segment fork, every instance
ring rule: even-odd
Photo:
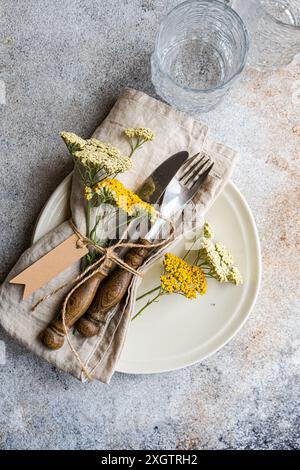
[[[204,155],[198,160],[199,153],[189,159],[181,168],[175,177],[171,181],[167,187],[162,199],[160,210],[161,215],[165,218],[172,218],[190,202],[199,190],[205,181],[214,165],[209,158]],[[87,337],[95,336],[99,333],[101,325],[105,325],[110,312],[114,307],[118,305],[126,293],[130,284],[133,274],[118,266],[113,272],[100,286],[92,304],[90,308],[84,316],[76,323],[76,327],[82,336]],[[128,265],[136,270],[140,267],[151,252],[151,240],[155,240],[160,231],[161,227],[166,223],[162,218],[159,218],[144,238],[139,240],[139,243],[146,246],[130,249],[125,256],[124,260]]]

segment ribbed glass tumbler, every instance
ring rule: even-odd
[[[244,68],[246,61],[249,44],[247,30],[239,15],[227,5],[217,0],[189,0],[175,7],[165,18],[161,24],[156,39],[155,49],[151,58],[152,81],[158,94],[172,105],[192,114],[206,112],[215,107],[229,90]]]
[[[232,6],[242,18],[245,23],[249,33],[250,41],[249,64],[254,67],[263,70],[269,71],[279,68],[288,64],[293,60],[294,56],[300,52],[300,0],[232,0]]]

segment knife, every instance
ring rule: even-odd
[[[125,295],[130,284],[133,274],[123,268],[118,267],[105,281],[98,290],[91,307],[83,317],[77,322],[76,327],[81,335],[87,337],[93,336],[98,334],[102,325],[105,326],[108,316],[112,310],[122,299]],[[197,160],[198,154],[191,158],[191,164],[187,164],[188,168],[183,177],[183,182],[192,181],[192,186],[189,190],[175,175],[172,179],[166,189],[160,207],[160,212],[164,217],[171,218],[180,210],[192,199],[206,179],[213,166],[209,159],[204,156],[199,160]],[[155,223],[147,234],[144,239],[140,239],[138,243],[146,245],[142,248],[138,247],[128,251],[124,260],[130,267],[137,269],[141,266],[152,250],[151,247],[151,240],[155,240],[161,228],[166,222],[160,218]]]
[[[101,266],[99,271],[76,289],[70,297],[66,306],[65,315],[65,325],[69,330],[83,314],[87,311],[91,304],[101,283],[114,267],[114,263],[108,258]],[[157,168],[153,172],[143,183],[137,193],[139,197],[149,203],[154,204],[160,199],[169,183],[183,164],[189,158],[189,153],[184,150],[173,155],[167,159]],[[50,349],[55,350],[59,349],[63,346],[65,333],[62,321],[61,310],[43,332],[41,338],[44,345]]]

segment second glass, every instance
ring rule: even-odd
[[[215,107],[229,90],[244,68],[249,44],[247,30],[239,15],[230,7],[217,0],[189,0],[179,5],[172,10],[161,23],[157,37],[154,52],[151,58],[152,74],[152,80],[159,95],[169,103],[185,111],[192,113],[206,112]]]
[[[300,51],[300,0],[234,0],[231,3],[233,8],[238,12],[243,19],[247,27],[250,37],[250,43],[249,64],[254,67],[261,70],[273,70],[289,64]]]

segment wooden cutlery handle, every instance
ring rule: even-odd
[[[71,328],[80,317],[87,311],[93,300],[99,286],[103,279],[107,276],[112,265],[112,261],[108,260],[102,264],[101,270],[95,274],[75,290],[67,302],[65,314],[65,322],[67,329]],[[65,333],[63,326],[61,311],[59,313],[43,332],[41,338],[44,345],[50,349],[55,350],[59,349],[63,346]]]
[[[76,327],[82,336],[86,337],[90,337],[98,334],[101,324],[105,319],[106,314],[121,301],[126,293],[133,275],[133,274],[120,267],[119,266],[99,288],[91,307],[83,317],[77,322]],[[139,243],[145,244],[145,248],[133,248],[125,256],[124,261],[131,267],[135,269],[141,266],[143,262],[148,256],[151,250],[152,249],[148,247],[152,244],[146,240],[140,240]]]

